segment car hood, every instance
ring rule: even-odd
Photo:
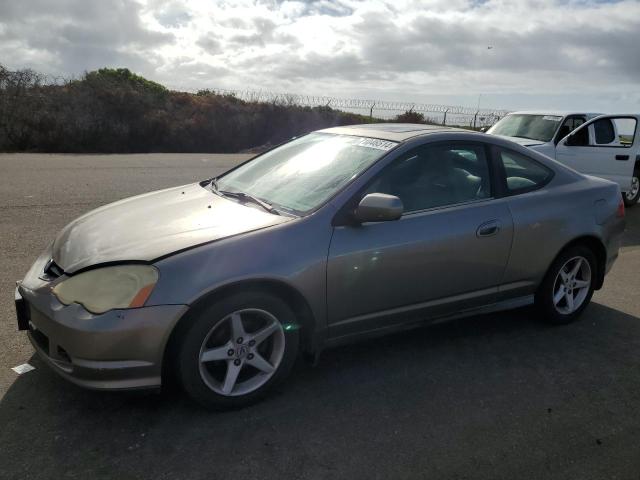
[[[533,146],[542,145],[547,142],[542,142],[542,141],[525,138],[519,137],[514,137],[499,135],[494,135],[496,136],[504,139],[509,140],[523,146],[529,147]]]
[[[197,184],[190,185],[153,192],[129,198],[93,210],[71,222],[59,234],[53,243],[52,260],[66,272],[70,273],[97,264],[122,261],[150,261],[169,254],[198,245],[289,221],[292,217],[280,216],[218,196]]]

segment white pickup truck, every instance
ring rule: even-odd
[[[640,115],[636,114],[604,115],[593,113],[561,112],[533,112],[527,111],[508,114],[486,132],[489,134],[503,136],[546,155],[585,174],[601,177],[618,183],[623,194],[625,205],[629,207],[636,204],[640,196],[640,135],[637,134]]]

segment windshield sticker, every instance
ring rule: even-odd
[[[560,121],[562,117],[558,116],[555,116],[547,115],[542,117],[542,120],[556,121]]]
[[[398,144],[395,142],[377,139],[371,138],[363,138],[355,145],[359,146],[377,149],[380,150],[387,151],[391,149]]]

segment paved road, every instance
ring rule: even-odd
[[[193,405],[178,392],[125,394],[88,392],[64,382],[37,360],[24,336],[15,329],[12,300],[13,284],[59,228],[86,210],[129,195],[204,178],[232,166],[244,156],[211,155],[52,156],[38,155],[0,155],[0,371],[0,479],[50,478],[187,479],[238,478],[344,478],[567,479],[640,478],[640,266],[640,206],[628,212],[629,225],[622,256],[580,322],[566,327],[550,328],[538,323],[530,310],[475,317],[328,351],[315,369],[300,363],[287,384],[263,403],[240,411],[210,414]],[[18,377],[9,367],[30,361],[37,369]]]

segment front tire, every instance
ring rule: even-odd
[[[549,269],[536,295],[536,306],[546,322],[559,325],[569,323],[577,319],[590,302],[594,290],[594,286],[597,276],[597,265],[596,258],[592,250],[585,246],[579,245],[564,250],[557,258]]]
[[[177,370],[182,386],[188,395],[206,408],[217,409],[226,409],[243,407],[262,399],[272,388],[289,374],[296,360],[299,343],[299,331],[295,316],[290,307],[278,297],[262,292],[243,292],[229,296],[203,309],[198,313],[181,339],[177,357]]]
[[[629,208],[637,204],[637,203],[640,198],[640,171],[635,171],[632,178],[632,182],[630,190],[627,192],[623,192],[623,198],[625,207]]]

